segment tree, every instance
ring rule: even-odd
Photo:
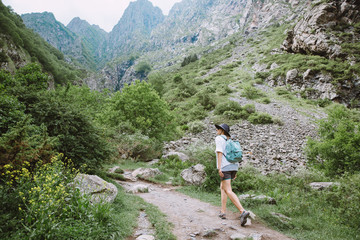
[[[183,67],[191,63],[192,62],[194,62],[198,60],[198,58],[196,54],[192,54],[184,58],[182,64],[181,62],[181,67]]]
[[[122,92],[116,92],[111,100],[110,106],[106,115],[108,116],[107,123],[115,127],[127,122],[129,123],[143,134],[153,138],[161,140],[167,139],[174,131],[175,126],[172,122],[174,119],[166,102],[160,98],[156,91],[148,83],[137,80],[135,83],[125,87]]]
[[[148,77],[148,81],[151,85],[157,92],[160,96],[162,96],[164,92],[164,87],[165,81],[163,77],[158,73],[153,73],[155,74],[150,74]]]
[[[135,71],[138,75],[139,74],[143,76],[146,76],[151,70],[151,66],[146,62],[143,61],[141,62],[135,66]]]
[[[38,98],[37,102],[31,105],[29,111],[34,119],[36,124],[44,124],[50,137],[57,137],[59,143],[56,148],[57,152],[62,153],[68,158],[72,160],[77,168],[84,164],[85,164],[92,170],[100,167],[102,163],[108,160],[110,156],[110,149],[105,139],[90,119],[90,117],[85,115],[74,103],[70,103],[65,100],[66,95],[60,96],[56,94],[58,93],[53,91],[51,92],[45,92],[40,96]]]

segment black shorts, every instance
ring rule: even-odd
[[[221,177],[221,181],[226,180],[231,180],[229,179],[233,180],[235,178],[237,171],[226,171],[222,172],[224,175],[224,177]]]

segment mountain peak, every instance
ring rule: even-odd
[[[30,13],[22,14],[21,16],[24,20],[24,18],[28,19],[31,18],[38,19],[42,19],[46,21],[54,22],[57,21],[53,13],[45,11],[46,12],[36,13]]]
[[[123,15],[119,21],[114,27],[112,31],[109,36],[109,48],[117,48],[120,54],[127,53],[141,49],[143,46],[144,41],[150,40],[150,35],[153,29],[157,26],[164,21],[165,17],[159,7],[155,7],[150,1],[146,0],[138,0],[134,2],[130,2],[129,6],[125,10]],[[129,39],[139,39],[134,46],[135,42]],[[125,50],[124,46],[128,46]]]

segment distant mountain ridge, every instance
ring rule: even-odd
[[[309,92],[309,97],[324,97],[341,102],[355,101],[360,92],[357,66],[359,57],[359,0],[303,0],[184,0],[175,4],[166,17],[163,13],[148,0],[138,0],[130,3],[117,24],[109,34],[97,27],[75,17],[66,27],[55,21],[53,16],[47,13],[24,17],[26,24],[63,52],[67,60],[81,63],[96,71],[86,73],[83,81],[94,89],[108,88],[114,92],[137,79],[146,79],[146,76],[137,74],[137,66],[149,64],[153,70],[168,69],[173,72],[185,58],[196,53],[201,62],[201,56],[229,45],[249,45],[256,44],[255,39],[264,32],[273,29],[282,29],[282,34],[273,37],[270,32],[265,38],[272,37],[274,44],[270,53],[257,49],[273,63],[266,66],[257,59],[250,61],[255,72],[270,76],[264,79],[275,86],[290,83],[299,90]],[[341,69],[327,68],[319,72],[324,66],[313,67],[308,65],[308,69],[287,69],[291,63],[276,62],[274,55],[286,54],[285,51],[297,54],[299,58],[316,55],[320,57],[328,56],[332,59],[340,58],[346,61],[344,65],[347,70],[344,75]],[[209,75],[219,70],[217,65],[211,71],[203,74]],[[271,72],[278,67],[276,78],[271,78]],[[227,56],[232,59],[236,53],[230,51]],[[286,67],[288,74],[282,73]],[[293,30],[291,26],[296,26]]]
[[[21,16],[25,24],[28,28],[32,29],[45,39],[46,41],[69,57],[83,65],[84,65],[90,68],[95,68],[95,62],[88,48],[84,44],[79,36],[70,30],[60,22],[56,20],[53,14],[54,13],[44,12],[42,13],[36,13],[24,14]]]

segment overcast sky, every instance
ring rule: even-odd
[[[67,25],[74,17],[78,17],[89,22],[89,23],[98,25],[106,31],[110,32],[120,19],[125,9],[128,7],[129,3],[136,0],[2,0],[3,4],[7,6],[11,6],[16,13],[21,14],[35,12],[42,12],[46,11],[54,13],[56,19],[65,25]],[[150,0],[153,4],[155,6],[159,7],[163,12],[163,14],[167,15],[172,6],[177,2],[182,0]]]

